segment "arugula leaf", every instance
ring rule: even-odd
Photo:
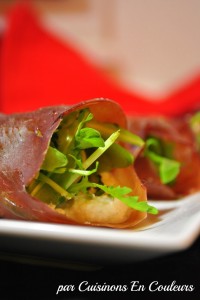
[[[105,142],[103,147],[100,147],[95,150],[83,163],[82,161],[82,169],[85,170],[89,168],[106,150],[116,141],[120,133],[119,131],[115,132],[105,141]],[[65,188],[68,189],[73,183],[79,179],[79,175],[77,174],[71,174],[73,175],[69,176],[67,181],[65,184]]]
[[[178,162],[177,161],[165,158],[163,158],[161,164],[160,163],[159,169],[161,180],[164,184],[167,184],[173,181],[178,175],[180,171],[180,166],[182,165]]]
[[[168,184],[175,180],[180,171],[181,164],[178,161],[162,156],[162,151],[160,143],[158,139],[154,138],[148,138],[146,142],[146,146],[144,154],[146,156],[158,166],[159,174],[162,183],[164,184]]]
[[[113,169],[114,168],[124,168],[130,165],[133,165],[134,159],[133,155],[130,152],[120,145],[116,143],[115,143],[111,145],[111,146],[106,152],[106,153],[102,155],[99,159],[99,172],[104,171],[109,171]]]
[[[78,133],[82,127],[83,129],[83,127],[85,124],[86,123],[92,120],[93,118],[93,114],[89,112],[89,110],[87,109],[82,110],[80,111],[78,121],[79,119],[79,124],[77,130]]]
[[[128,206],[134,209],[139,211],[146,212],[153,214],[157,214],[158,212],[158,210],[154,207],[149,205],[146,201],[138,202],[138,196],[128,196],[128,194],[132,191],[130,188],[126,187],[119,187],[121,186],[116,187],[110,186],[108,187],[104,185],[100,185],[95,183],[94,182],[93,187],[97,187],[99,188],[109,195],[110,195],[114,198],[116,198],[118,199]]]
[[[66,167],[68,161],[66,155],[65,155],[61,152],[55,148],[54,148],[50,146],[49,147],[46,154],[45,159],[41,167],[41,169],[49,172],[60,173],[62,173],[67,169],[62,167]]]
[[[158,210],[154,207],[150,205],[145,201],[138,202],[138,196],[132,196],[128,195],[132,190],[131,188],[127,187],[121,187],[119,186],[115,187],[111,186],[107,186],[91,182],[88,181],[88,178],[83,178],[81,182],[76,184],[72,185],[70,189],[70,193],[74,193],[81,190],[85,191],[88,188],[97,188],[101,190],[113,198],[117,198],[118,199],[128,206],[136,210],[153,214],[157,214]]]
[[[78,126],[77,131],[75,135],[75,140],[76,142],[75,147],[78,149],[85,149],[93,147],[100,147],[104,146],[104,141],[102,137],[101,136],[100,132],[92,128],[86,127],[84,127],[86,123],[92,120],[93,118],[93,114],[88,111],[87,109],[80,112],[79,120],[81,120]]]
[[[104,145],[104,141],[100,134],[97,130],[90,128],[83,128],[79,130],[75,137],[75,141],[76,141],[75,147],[78,149],[85,149],[95,147],[103,147]]]

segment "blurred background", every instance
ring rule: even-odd
[[[131,91],[133,90],[145,95],[150,95],[155,99],[160,97],[168,91],[180,85],[197,74],[199,74],[200,68],[200,0],[170,0],[166,1],[158,0],[78,0],[64,0],[50,1],[50,0],[31,1],[35,7],[40,18],[42,25],[49,31],[64,41],[69,42],[76,48],[84,54],[87,59],[99,67],[105,74]],[[17,1],[5,0],[0,0],[0,26],[3,31],[5,25],[4,18],[5,12]]]

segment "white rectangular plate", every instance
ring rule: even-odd
[[[72,262],[96,264],[100,265],[110,263],[129,263],[148,259],[187,249],[195,240],[199,236],[200,228],[200,193],[198,193],[179,200],[171,201],[153,201],[150,203],[159,209],[159,216],[148,215],[148,218],[135,228],[130,230],[125,229],[121,230],[115,229],[100,228],[54,224],[24,221],[17,221],[0,219],[0,251],[2,255],[14,252],[16,256],[33,257],[41,258],[42,261],[59,261],[63,266]]]

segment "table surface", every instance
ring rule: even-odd
[[[146,261],[130,264],[121,265],[119,264],[104,266],[100,268],[96,267],[89,269],[83,267],[63,268],[55,266],[39,265],[34,262],[18,262],[7,259],[1,257],[0,264],[1,276],[0,285],[1,295],[4,295],[2,300],[13,299],[46,299],[50,300],[59,299],[103,299],[112,297],[116,299],[160,299],[161,295],[163,299],[176,299],[181,296],[181,299],[200,299],[200,238],[188,249],[174,254]],[[195,289],[191,292],[177,292],[173,291],[159,292],[150,292],[149,287],[153,281],[158,281],[158,285],[173,285],[174,280],[176,285],[184,286],[185,285],[193,285]],[[96,292],[89,291],[79,292],[79,286],[84,280],[88,282],[87,288],[98,284],[103,286],[108,285],[123,285],[127,287],[127,290],[123,292],[108,292],[104,291]],[[74,285],[75,291],[63,291],[56,294],[57,290],[60,285]],[[131,291],[131,281],[137,281],[138,287],[134,287],[134,291]],[[145,291],[135,291],[140,288],[145,287]],[[85,286],[83,282],[82,287]]]

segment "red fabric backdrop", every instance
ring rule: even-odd
[[[31,6],[27,4],[19,4],[13,7],[7,19],[7,27],[1,38],[0,47],[0,107],[2,112],[8,113],[26,111],[45,106],[60,104],[72,104],[83,100],[102,97],[112,99],[120,104],[127,114],[155,114],[159,113],[169,115],[175,115],[183,113],[190,109],[192,109],[200,103],[200,76],[197,76],[180,88],[172,92],[166,97],[155,102],[154,99],[145,98],[135,93],[129,92],[111,81],[96,67],[89,63],[83,55],[48,32],[44,29],[38,20],[37,16]]]

